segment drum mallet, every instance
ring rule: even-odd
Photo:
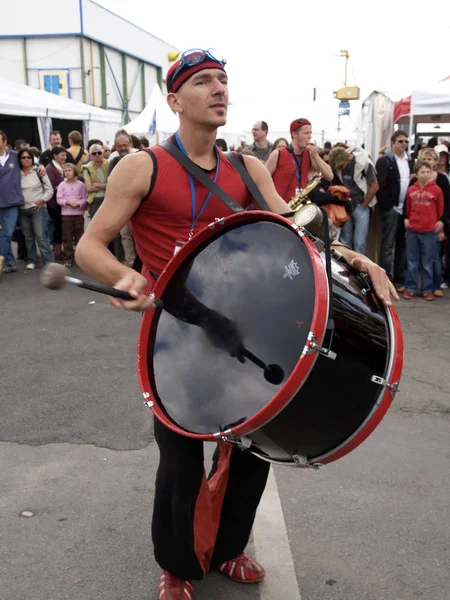
[[[58,263],[48,263],[42,272],[40,280],[43,285],[48,288],[54,290],[61,289],[65,283],[71,284],[81,288],[107,295],[124,300],[128,300],[132,301],[136,299],[126,292],[115,288],[98,283],[91,283],[69,276],[70,272],[68,268]],[[163,303],[161,300],[151,296],[156,308],[163,309]]]
[[[277,385],[283,382],[284,376],[284,372],[281,366],[275,364],[271,364],[267,365],[250,351],[243,347],[241,349],[241,354],[263,370],[264,378],[270,383]]]

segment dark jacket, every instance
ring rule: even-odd
[[[11,150],[5,150],[9,157],[3,167],[0,164],[0,208],[8,208],[16,206],[22,206],[24,203],[24,199],[21,187],[21,181],[20,168],[16,151]]]
[[[46,149],[41,155],[39,159],[39,163],[45,167],[52,162],[53,159],[52,154],[52,149]],[[70,152],[66,151],[66,163],[75,164],[75,161],[72,156]]]
[[[386,212],[390,210],[399,203],[400,189],[400,174],[397,163],[394,156],[391,152],[387,152],[386,154],[378,159],[376,163],[377,181],[378,179],[379,189],[376,195],[378,203],[382,212]],[[410,172],[412,171],[412,164],[409,160]]]
[[[59,206],[56,199],[58,185],[65,179],[52,163],[47,165],[46,170],[54,191],[54,194],[51,200],[48,201],[47,206],[48,208],[57,210]]]

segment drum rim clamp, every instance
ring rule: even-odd
[[[319,345],[317,338],[314,332],[310,331],[307,338],[307,342],[304,347],[302,355],[303,354],[309,355],[317,351],[322,355],[332,360],[336,360],[337,354],[329,349],[330,348],[325,348]]]

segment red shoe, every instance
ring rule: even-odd
[[[171,574],[163,569],[160,579],[160,583],[158,589],[160,600],[191,600],[194,594],[194,590],[191,581],[182,579]]]
[[[238,556],[232,560],[226,561],[220,564],[217,568],[218,571],[237,582],[246,583],[256,583],[262,580],[265,575],[265,571],[261,565],[254,559],[250,557],[243,552]]]
[[[434,296],[432,292],[426,292],[424,293],[423,294],[423,298],[427,301],[434,301]]]
[[[403,295],[404,299],[412,299],[414,297],[414,293],[408,290],[406,290]]]

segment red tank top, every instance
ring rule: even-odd
[[[175,247],[179,241],[187,242],[192,221],[192,204],[188,172],[165,150],[158,145],[150,148],[156,160],[154,165],[156,180],[150,194],[143,201],[130,220],[130,228],[134,238],[137,251],[147,271],[160,274],[174,254]],[[251,197],[239,174],[225,156],[221,153],[218,177],[215,183],[245,209],[250,203]],[[202,214],[195,225],[195,234],[217,218],[229,216],[234,213],[213,194]],[[197,205],[195,215],[199,213],[209,191],[194,178]],[[207,175],[213,180],[214,171]]]
[[[308,181],[308,175],[310,168],[310,159],[309,152],[305,152],[301,155],[294,155],[298,164],[301,156],[300,176],[301,180],[299,185],[298,177],[293,158],[294,156],[286,147],[279,150],[279,157],[276,169],[272,176],[275,187],[279,195],[287,202],[295,195],[295,191],[297,187],[305,188]]]

